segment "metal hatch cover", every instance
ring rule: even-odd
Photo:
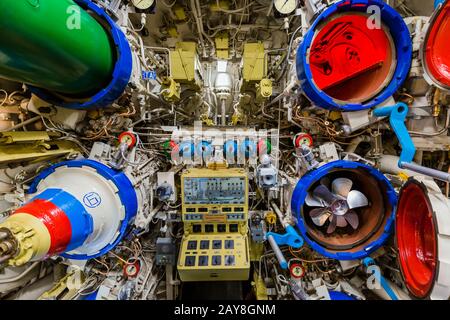
[[[396,214],[396,241],[400,268],[405,285],[411,296],[418,299],[448,299],[450,295],[450,230],[449,226],[450,220],[450,204],[437,185],[432,179],[418,178],[411,178],[401,189],[399,197],[398,208]]]
[[[447,0],[438,5],[435,12],[431,18],[425,35],[421,50],[421,58],[424,69],[425,77],[428,83],[446,91],[450,91],[450,44],[448,40],[450,32],[450,0]]]

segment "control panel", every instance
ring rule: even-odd
[[[208,234],[215,233],[238,232],[246,235],[248,228],[248,179],[246,171],[242,169],[190,169],[181,176],[182,191],[182,218],[185,225],[185,234],[197,233]]]
[[[228,204],[245,205],[245,192],[246,182],[244,177],[216,178],[194,178],[186,178],[184,181],[184,202],[186,205],[193,204],[215,204],[224,205]]]
[[[181,252],[178,264],[178,270],[182,281],[218,281],[247,280],[249,275],[249,261],[248,238],[246,235],[237,234],[217,235],[191,235],[185,238],[182,243]]]
[[[246,171],[242,169],[190,169],[181,175],[182,195],[182,219],[184,223],[184,235],[181,246],[177,267],[182,281],[228,281],[247,280],[249,276],[250,261],[249,256],[248,229],[248,176]]]

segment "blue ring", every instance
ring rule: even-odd
[[[350,111],[358,111],[372,108],[380,104],[390,98],[399,88],[408,76],[411,65],[412,57],[412,44],[409,30],[399,13],[393,8],[379,0],[342,0],[332,5],[322,12],[312,25],[298,49],[296,63],[298,79],[300,80],[302,89],[306,96],[315,104],[319,107],[331,110]],[[329,18],[336,13],[351,11],[360,12],[366,12],[368,7],[374,5],[381,7],[381,18],[383,22],[389,29],[396,47],[397,66],[392,79],[388,86],[380,93],[369,101],[364,104],[360,104],[349,103],[345,105],[338,104],[328,95],[317,87],[312,81],[313,77],[311,69],[307,60],[308,56],[308,51],[312,44],[317,27]]]
[[[108,31],[112,40],[117,50],[117,59],[112,76],[112,80],[107,87],[103,89],[94,96],[90,97],[88,101],[79,103],[70,102],[66,102],[56,95],[49,91],[37,87],[29,86],[30,91],[49,103],[66,108],[79,110],[90,109],[95,109],[107,106],[111,104],[121,96],[125,90],[129,82],[132,71],[132,54],[131,49],[125,35],[104,10],[88,0],[74,0],[81,8],[90,10],[96,14],[98,18],[107,23],[109,27]]]
[[[257,153],[257,145],[254,141],[247,138],[240,144],[239,152],[247,159],[251,159],[250,158],[256,157]]]
[[[182,141],[179,145],[179,156],[183,158],[188,158],[192,160],[195,154],[195,144],[191,141]]]
[[[202,141],[202,142],[198,144],[195,150],[196,152],[196,156],[202,159],[202,161],[207,161],[213,154],[213,148],[210,142],[206,141]]]
[[[236,159],[238,155],[238,146],[237,141],[233,140],[229,140],[225,142],[223,148],[223,154],[225,158],[226,159],[231,158]],[[229,149],[232,149],[230,152]]]
[[[294,190],[292,197],[291,204],[292,211],[295,213],[298,220],[297,225],[302,235],[308,244],[316,251],[326,257],[339,260],[354,260],[363,259],[383,245],[387,241],[391,234],[395,218],[395,212],[398,198],[394,188],[383,174],[374,168],[361,163],[345,161],[336,161],[327,164],[311,172],[303,177],[299,182]],[[376,240],[369,244],[362,250],[357,252],[351,253],[345,251],[341,252],[333,253],[329,251],[324,247],[310,238],[307,229],[306,223],[302,217],[302,210],[309,188],[316,182],[329,173],[332,169],[365,169],[376,179],[387,187],[387,197],[392,207],[390,215],[385,224],[383,234]]]
[[[49,201],[62,210],[66,215],[70,221],[72,233],[70,242],[64,251],[68,252],[74,250],[81,246],[93,231],[93,220],[91,215],[87,212],[82,204],[72,195],[60,189],[47,189],[32,199],[31,201],[37,200],[37,199]]]
[[[65,166],[72,168],[80,168],[84,166],[87,166],[95,169],[98,174],[111,181],[115,184],[118,190],[118,194],[121,201],[125,208],[125,216],[121,224],[119,231],[119,235],[114,242],[101,249],[99,253],[93,255],[79,254],[69,255],[71,254],[62,254],[63,257],[76,260],[86,260],[99,257],[105,254],[115,247],[121,241],[131,222],[137,214],[138,208],[138,202],[135,190],[130,180],[123,172],[114,170],[99,162],[85,159],[87,160],[78,160],[63,162],[53,166],[43,171],[32,183],[28,192],[32,194],[36,192],[38,184],[43,180],[47,178],[50,174],[54,173],[57,168]]]
[[[355,298],[345,293],[337,291],[331,291],[329,292],[330,298],[331,300],[338,301],[352,301],[356,300]]]

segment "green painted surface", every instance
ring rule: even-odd
[[[114,64],[114,47],[109,38],[108,34],[98,22],[71,0],[0,0],[0,77],[46,89],[53,92],[75,97],[81,96],[86,97],[97,92],[110,82]]]

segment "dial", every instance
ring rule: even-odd
[[[296,279],[302,279],[306,272],[304,268],[301,264],[292,264],[290,267],[290,272],[292,277]]]
[[[314,144],[313,139],[310,134],[304,133],[298,133],[294,138],[294,145],[296,148],[300,148],[303,146],[305,146],[311,148],[313,145]]]
[[[152,7],[155,2],[155,0],[132,0],[133,5],[138,9],[142,10],[146,10]]]
[[[298,2],[298,0],[274,0],[274,5],[277,11],[280,13],[284,15],[287,15],[292,13],[296,10]]]

